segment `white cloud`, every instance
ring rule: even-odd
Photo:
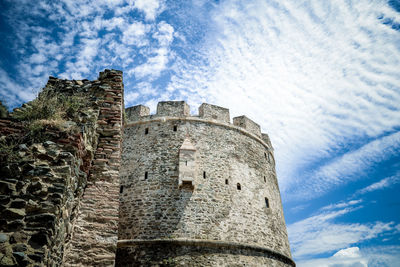
[[[45,62],[47,60],[46,56],[42,54],[36,53],[37,54],[32,54],[29,60],[30,63],[33,64],[39,64]]]
[[[368,261],[367,257],[361,254],[359,247],[350,247],[345,249],[341,249],[332,256],[328,258],[315,259],[297,262],[297,266],[302,267],[302,266],[307,267],[368,267]]]
[[[101,29],[103,26],[106,30],[110,31],[116,29],[114,28],[118,28],[122,30],[124,29],[126,22],[124,18],[120,17],[113,17],[109,19],[103,19],[100,17],[96,17],[97,21],[98,24],[97,29]],[[95,22],[96,24],[96,21]]]
[[[400,173],[397,173],[397,174],[393,176],[387,177],[379,181],[359,190],[354,194],[356,195],[360,195],[364,194],[378,190],[383,190],[381,189],[387,188],[391,186],[400,182]]]
[[[390,158],[398,153],[400,146],[400,132],[395,133],[372,141],[357,149],[340,156],[329,162],[303,175],[309,178],[305,181],[299,181],[299,184],[292,183],[293,191],[291,197],[293,199],[305,198],[309,199],[317,197],[321,195],[335,185],[343,185],[353,180],[357,180],[365,174],[365,172],[373,168],[375,164]]]
[[[171,56],[169,52],[170,52],[168,48],[162,47],[155,51],[156,55],[148,58],[146,63],[143,64],[136,67],[132,70],[135,75],[136,78],[139,79],[145,78],[146,76],[150,76],[151,78],[149,79],[154,79],[158,77],[163,70],[165,70],[169,61]]]
[[[16,102],[21,101],[28,102],[26,101],[32,100],[35,96],[35,92],[27,90],[24,88],[10,77],[7,72],[0,68],[0,87],[4,89],[0,91],[0,96],[2,101],[6,101],[5,102],[9,107],[13,107]]]
[[[327,206],[321,208],[321,210],[327,210],[340,209],[345,208],[356,205],[362,203],[362,200],[360,199],[356,200],[351,200],[347,202],[340,202],[335,204],[331,204]]]
[[[160,45],[163,46],[169,46],[172,42],[174,38],[174,28],[169,24],[164,21],[162,21],[156,26],[158,27],[158,31],[153,34],[153,38],[157,39]]]
[[[139,93],[135,92],[130,92],[126,94],[125,95],[125,102],[126,102],[125,104],[127,107],[131,105],[139,96]]]
[[[349,258],[356,258],[360,256],[359,248],[357,247],[351,247],[349,248],[340,250],[333,255],[334,258],[340,258],[338,259]]]
[[[333,255],[329,257],[323,258],[317,258],[306,260],[301,260],[296,262],[296,266],[301,267],[362,267],[367,266],[371,267],[394,266],[398,266],[400,263],[400,247],[396,246],[376,246],[378,247],[365,248],[361,249],[358,247],[350,247],[345,249],[341,249]]]
[[[133,2],[135,8],[143,12],[145,16],[146,20],[154,20],[158,14],[159,14],[164,10],[165,6],[165,4],[163,0],[134,0],[129,2]]]
[[[288,225],[288,230],[289,238],[294,257],[302,260],[319,255],[324,253],[328,253],[349,247],[354,244],[375,238],[384,233],[393,233],[395,227],[393,222],[386,223],[378,221],[373,223],[334,223],[338,218],[360,208],[354,203],[350,206],[349,202],[346,208],[335,210],[323,211],[315,215],[292,224]],[[338,208],[340,205],[336,205]]]
[[[129,45],[134,45],[139,47],[144,46],[148,44],[148,39],[147,41],[146,35],[149,31],[150,29],[149,25],[147,25],[141,22],[137,21],[136,21],[127,26],[127,27],[122,33],[122,42]]]

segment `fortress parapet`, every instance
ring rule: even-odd
[[[127,124],[139,121],[156,119],[160,117],[177,117],[181,118],[202,120],[217,123],[238,127],[249,133],[254,135],[267,144],[272,151],[271,143],[267,134],[262,134],[261,131],[260,125],[255,122],[244,115],[233,118],[233,124],[231,123],[229,109],[206,103],[201,104],[198,110],[199,114],[200,115],[196,116],[190,114],[190,106],[184,101],[163,101],[158,103],[156,114],[150,116],[150,109],[143,105],[139,105],[127,108],[126,111]]]

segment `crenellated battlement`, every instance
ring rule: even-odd
[[[156,114],[150,116],[150,110],[148,106],[140,105],[130,107],[125,110],[128,123],[133,123],[139,121],[161,117],[173,117],[192,118],[203,119],[209,121],[231,125],[229,109],[207,103],[203,103],[198,110],[200,115],[196,116],[190,114],[190,106],[184,101],[163,101],[158,103]],[[271,147],[269,138],[267,134],[262,134],[261,131],[260,125],[255,122],[244,115],[233,118],[233,125],[242,128],[248,132],[255,135]]]
[[[205,103],[203,103],[199,108],[199,117],[201,118],[210,119],[227,123],[230,123],[230,118],[229,109]]]
[[[184,101],[163,101],[158,103],[157,107],[157,111],[156,115],[161,116],[172,116],[183,117],[190,116],[190,108],[188,104]]]
[[[233,118],[233,124],[236,126],[241,127],[254,134],[258,136],[259,137],[261,137],[261,130],[260,125],[256,123],[244,115],[240,116]]]

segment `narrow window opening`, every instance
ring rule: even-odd
[[[264,175],[264,181],[266,184],[266,177]]]
[[[176,132],[177,131],[177,127],[178,126],[174,125],[173,130],[174,131]]]
[[[237,190],[241,190],[241,186],[240,183],[237,183]]]
[[[265,198],[265,203],[267,208],[269,208],[269,202],[268,198]]]
[[[267,160],[268,158],[266,151],[265,153],[264,151],[264,155]]]
[[[204,170],[203,175],[204,180],[206,177],[206,172]]]
[[[188,162],[186,161],[185,161],[185,165],[186,167]]]
[[[147,180],[148,178],[148,172],[145,172],[145,174],[144,179]]]
[[[147,135],[149,132],[149,128],[145,128],[145,134]]]
[[[229,183],[228,179],[225,179],[225,184],[228,185]]]
[[[123,193],[123,186],[120,186],[120,193]]]

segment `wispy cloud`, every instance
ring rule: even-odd
[[[329,210],[345,208],[349,207],[362,203],[362,200],[360,199],[356,199],[358,200],[351,200],[347,202],[340,202],[335,204],[331,204],[327,206],[321,208],[321,210]]]
[[[288,225],[288,231],[291,245],[294,257],[300,260],[304,260],[310,258],[326,253],[330,253],[344,249],[363,241],[372,239],[377,237],[384,233],[389,233],[393,234],[396,229],[393,222],[384,222],[378,221],[371,223],[341,223],[335,222],[341,217],[363,207],[361,205],[362,201],[358,200],[353,200],[346,203],[342,202],[322,208],[320,212],[303,220]]]
[[[367,248],[351,247],[340,250],[330,257],[310,259],[308,260],[301,260],[296,262],[297,266],[302,267],[362,267],[367,266],[371,267],[394,266],[398,266],[400,263],[400,246],[374,246],[376,247]]]
[[[292,194],[291,186],[306,181],[310,178],[305,171],[322,161],[327,162],[334,161],[338,151],[345,152],[347,148],[344,144],[365,138],[372,140],[395,130],[399,126],[400,76],[397,70],[400,59],[400,48],[397,44],[400,40],[398,32],[380,22],[378,16],[397,17],[398,13],[381,1],[360,1],[356,3],[343,1],[330,2],[312,1],[303,2],[293,1],[276,2],[262,1],[224,1],[210,13],[211,22],[207,26],[208,35],[189,52],[189,60],[177,61],[176,65],[177,73],[169,86],[170,91],[196,105],[205,100],[230,108],[232,115],[246,114],[261,124],[264,131],[268,132],[276,149],[277,166],[282,192]],[[319,171],[327,183],[320,188],[321,192],[338,185],[334,179],[345,180],[346,171],[328,176],[323,173],[329,170],[329,165]],[[350,159],[340,155],[337,161]],[[367,165],[358,165],[360,171]]]
[[[400,183],[400,173],[397,173],[397,174],[393,176],[387,177],[379,181],[368,186],[357,191],[356,192],[354,195],[362,195],[371,192],[384,189],[389,187],[395,184]]]
[[[331,188],[336,185],[344,185],[352,181],[359,179],[375,166],[377,164],[399,154],[400,142],[400,132],[396,132],[396,133],[374,140],[357,149],[351,151],[335,158],[325,164],[310,171],[304,172],[302,175],[309,178],[306,180],[302,180],[297,183],[293,183],[290,189],[292,193],[290,198],[295,199],[303,198],[310,199],[320,196]]]

